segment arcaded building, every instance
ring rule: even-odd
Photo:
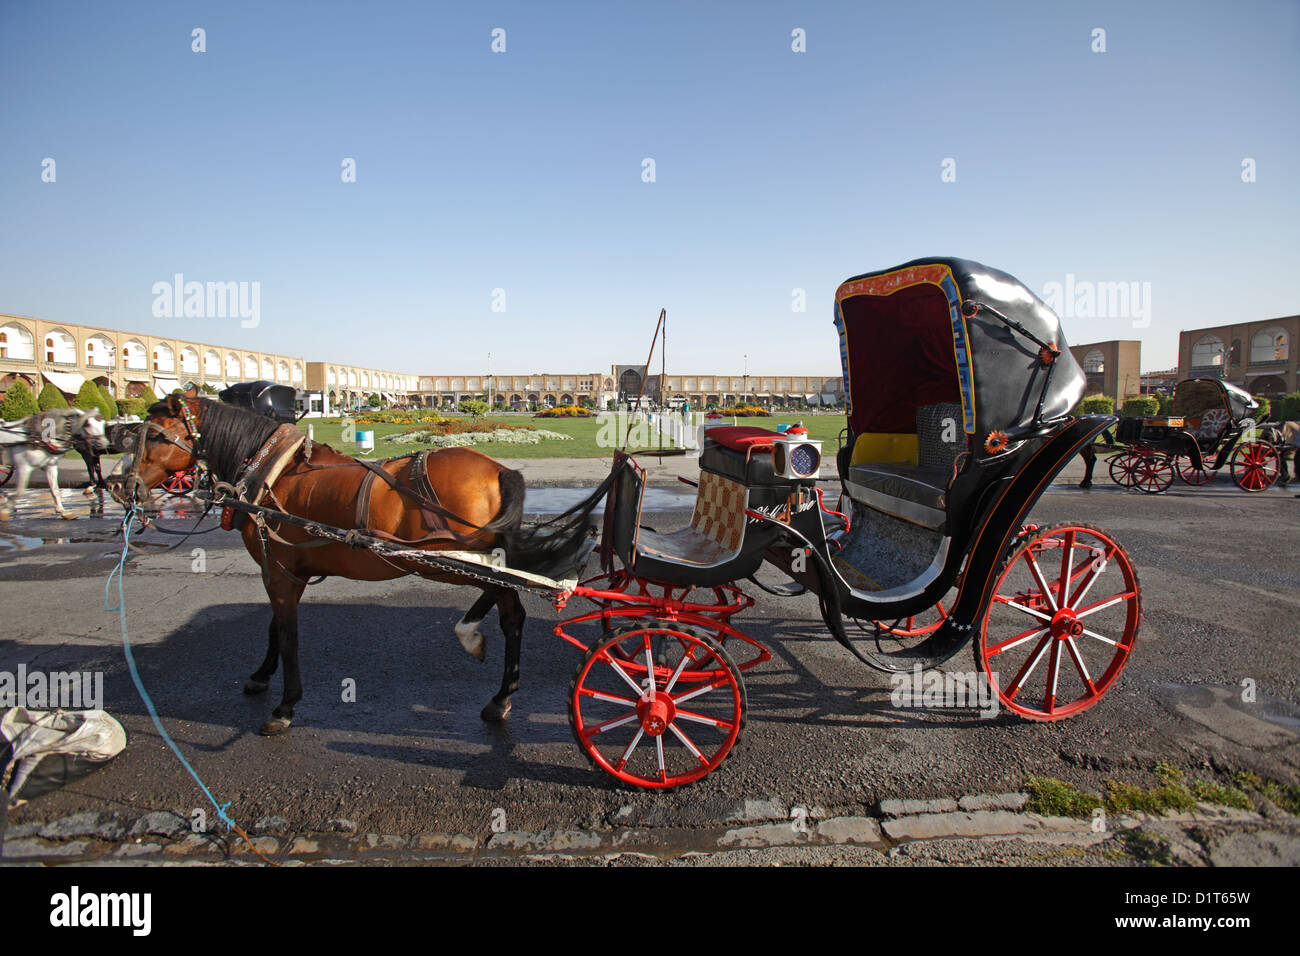
[[[1300,335],[1300,314],[1287,317],[1180,332],[1179,351],[1179,372],[1181,378],[1214,376],[1222,378],[1254,394],[1272,398],[1300,390],[1297,374],[1297,339]]]
[[[85,380],[91,380],[107,389],[114,398],[137,397],[147,386],[160,396],[190,385],[208,385],[220,390],[230,383],[253,379],[265,379],[302,389],[306,381],[304,358],[214,345],[171,337],[161,337],[83,325],[57,323],[28,317],[0,314],[0,394],[7,390],[14,381],[22,379],[35,395],[49,382],[69,398],[74,397]]]
[[[1070,346],[1070,350],[1085,372],[1087,379],[1087,395],[1098,394],[1113,398],[1118,409],[1126,398],[1141,394],[1142,380],[1140,369],[1141,343],[1135,340],[1110,340],[1102,342]]]

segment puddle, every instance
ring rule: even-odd
[[[0,533],[0,553],[15,552],[35,549],[45,543],[43,539],[6,533]]]
[[[540,487],[527,489],[524,508],[526,514],[558,514],[579,503],[593,492],[593,488]],[[680,491],[674,488],[651,487],[645,489],[642,512],[692,511],[696,497],[694,489],[685,487]],[[595,511],[603,514],[603,502]]]
[[[1256,692],[1254,701],[1242,701],[1243,688],[1215,685],[1191,685],[1160,681],[1158,685],[1158,697],[1167,708],[1207,728],[1220,736],[1244,746],[1269,747],[1294,741],[1300,734],[1300,709],[1289,702]]]

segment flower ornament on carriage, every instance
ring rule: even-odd
[[[994,430],[989,433],[984,442],[984,449],[988,455],[997,455],[1003,453],[1008,448],[1009,440],[1007,433],[1002,430]]]

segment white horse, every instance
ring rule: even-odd
[[[88,411],[76,410],[52,410],[14,422],[0,422],[0,449],[17,474],[16,486],[12,495],[0,505],[0,518],[7,519],[26,490],[32,471],[44,470],[56,511],[63,519],[73,519],[76,515],[69,514],[64,507],[57,479],[59,460],[72,448],[74,439],[83,441],[91,448],[102,450],[107,448],[106,425],[97,408]]]

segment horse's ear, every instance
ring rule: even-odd
[[[175,417],[181,415],[182,401],[182,396],[175,391],[167,396],[165,401],[169,414]]]

